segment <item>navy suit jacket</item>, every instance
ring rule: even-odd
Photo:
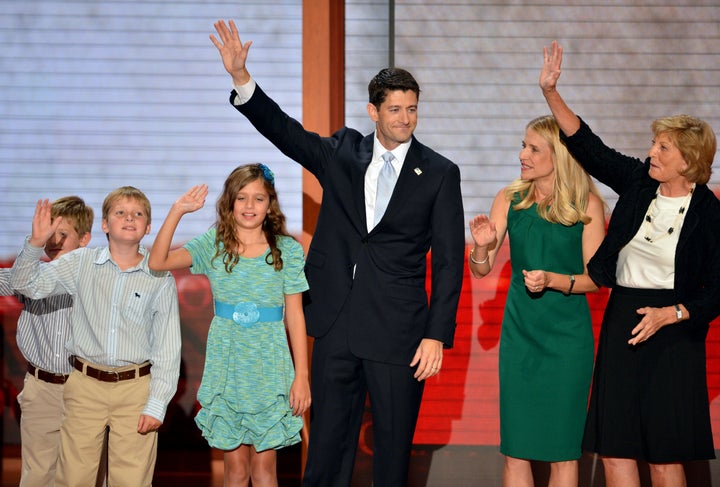
[[[616,283],[616,270],[619,251],[634,237],[641,225],[648,207],[656,193],[659,183],[648,175],[649,159],[644,161],[623,155],[608,147],[590,129],[582,120],[580,129],[570,137],[562,136],[570,152],[592,176],[608,186],[619,195],[609,223],[607,235],[588,265],[589,276],[599,285],[613,287]],[[704,338],[709,323],[720,314],[720,202],[706,185],[697,185],[686,213],[680,233],[675,256],[674,290],[676,302],[684,304],[690,314],[690,321],[682,326],[694,329]]]
[[[364,191],[365,172],[371,161],[374,134],[366,135],[345,127],[328,138],[306,130],[286,113],[257,86],[250,100],[235,107],[247,117],[257,130],[286,155],[315,175],[324,190],[316,228],[309,250],[305,269],[310,288],[305,309],[308,333],[320,338],[335,324],[341,309],[345,306],[350,346],[353,353],[362,358],[388,363],[409,364],[422,338],[441,340],[446,347],[452,347],[464,264],[464,218],[458,166],[413,138],[386,212],[375,228],[367,231]],[[429,300],[426,289],[427,253],[431,249],[431,290]]]

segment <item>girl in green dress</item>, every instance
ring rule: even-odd
[[[208,335],[205,365],[198,397],[201,408],[195,419],[209,445],[224,451],[224,486],[233,486],[277,486],[276,449],[300,442],[303,413],[308,410],[311,401],[308,374],[308,353],[302,294],[308,287],[304,272],[304,255],[301,245],[286,233],[284,216],[279,207],[272,171],[261,163],[237,167],[228,177],[217,203],[217,221],[214,227],[177,249],[170,251],[173,234],[182,216],[202,208],[209,190],[205,184],[193,187],[174,203],[154,243],[150,258],[150,268],[172,270],[190,267],[192,273],[207,275],[213,293],[215,313]],[[288,336],[292,349],[292,357],[288,345]]]

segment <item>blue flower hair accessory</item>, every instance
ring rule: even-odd
[[[265,165],[261,163],[257,164],[261,170],[263,174],[264,179],[265,179],[270,182],[270,184],[274,186],[275,178],[274,179],[274,174],[270,169],[270,168]]]

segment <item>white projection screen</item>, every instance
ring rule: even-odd
[[[132,185],[144,191],[153,203],[153,228],[157,231],[171,203],[193,184],[208,183],[211,191],[205,208],[181,223],[176,236],[179,243],[204,230],[214,221],[214,204],[226,176],[239,164],[262,161],[275,170],[282,205],[293,233],[301,232],[301,170],[257,134],[228,103],[231,82],[209,37],[217,18],[236,18],[245,38],[253,40],[251,71],[293,117],[301,118],[301,1],[215,2],[192,1],[20,0],[0,2],[1,69],[2,91],[0,95],[0,190],[3,196],[0,239],[0,258],[14,257],[29,229],[36,199],[78,194],[97,210],[91,245],[103,245],[105,238],[100,229],[100,210],[104,196],[117,186]],[[152,244],[154,230],[143,243]]]

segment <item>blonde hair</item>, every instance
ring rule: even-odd
[[[688,167],[682,174],[688,181],[700,184],[705,184],[709,181],[712,171],[712,165],[716,151],[717,145],[715,134],[709,124],[702,120],[688,115],[676,115],[657,119],[652,122],[651,128],[654,135],[667,134],[670,140],[679,150]]]
[[[59,217],[70,222],[80,238],[81,236],[91,233],[94,216],[93,210],[90,206],[86,205],[82,197],[74,196],[66,196],[59,198],[52,203],[51,208],[51,218],[54,220]]]
[[[151,208],[150,201],[143,192],[136,188],[131,186],[124,186],[114,190],[105,197],[102,207],[102,219],[107,220],[112,206],[117,200],[125,198],[134,200],[142,205],[147,217],[147,224],[151,224]]]
[[[239,260],[242,245],[237,238],[236,231],[236,224],[233,212],[236,199],[239,192],[248,184],[260,179],[269,196],[269,208],[262,225],[263,232],[270,248],[270,252],[265,261],[277,271],[283,269],[283,262],[280,250],[277,245],[277,235],[289,236],[286,227],[286,219],[280,208],[277,193],[274,186],[274,176],[271,170],[263,164],[249,164],[235,168],[225,181],[223,191],[219,197],[216,204],[217,219],[216,224],[216,253],[214,258],[222,258],[226,271],[230,273]]]
[[[579,222],[586,224],[590,222],[592,218],[586,213],[590,193],[594,194],[604,203],[603,199],[590,177],[571,155],[559,138],[559,128],[555,119],[549,115],[536,118],[527,124],[526,129],[532,129],[548,143],[552,152],[552,158],[555,172],[552,192],[544,199],[538,202],[537,211],[541,218],[553,223],[558,223],[569,226]],[[530,208],[534,202],[535,192],[535,181],[518,179],[509,184],[504,192],[507,200],[512,201],[516,193],[520,195],[520,200],[512,207],[517,210]]]

